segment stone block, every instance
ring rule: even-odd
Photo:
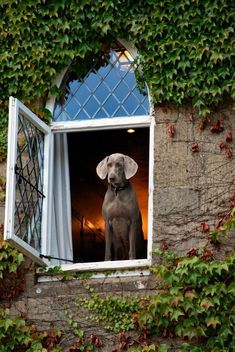
[[[164,106],[156,106],[155,109],[155,118],[156,124],[161,123],[173,123],[177,122],[178,118],[178,110],[175,106],[168,104]]]
[[[185,213],[192,212],[190,213],[196,212],[199,207],[199,195],[198,191],[193,189],[187,188],[178,188],[171,187],[167,188],[161,189],[156,189],[154,200],[155,202],[156,215],[162,215],[167,216],[173,213]]]
[[[174,187],[186,185],[189,175],[189,171],[187,167],[187,145],[183,142],[179,142],[170,140],[169,143],[158,146],[158,144],[155,149],[155,162],[154,179],[156,187],[165,187],[170,186]]]
[[[4,224],[5,212],[5,205],[2,205],[1,203],[0,208],[0,224]]]
[[[6,166],[7,166],[6,162],[0,162],[0,176],[2,177],[6,177]]]

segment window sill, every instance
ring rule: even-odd
[[[59,274],[47,273],[47,271],[42,272],[38,271],[37,273],[38,277],[38,282],[52,282],[64,280],[67,275],[69,279],[75,279],[84,278],[88,273],[89,279],[103,279],[108,277],[112,278],[119,277],[127,277],[136,276],[140,277],[144,276],[148,276],[151,274],[149,268],[151,264],[151,260],[143,259],[141,260],[119,261],[109,261],[97,263],[85,263],[60,265],[60,269],[65,273]],[[47,270],[53,269],[53,266],[47,268]]]

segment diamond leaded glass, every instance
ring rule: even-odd
[[[43,166],[44,134],[27,119],[23,114],[19,113],[18,135],[17,144],[17,158],[15,167],[16,179],[15,217],[15,235],[40,252],[41,244],[42,207],[44,195],[43,194]]]
[[[91,67],[83,77],[69,77],[62,87],[62,94],[55,104],[55,108],[53,116],[54,121],[80,120],[117,117],[147,115],[149,114],[149,103],[147,93],[145,89],[139,91],[135,77],[133,60],[129,52],[122,46],[118,43],[115,43],[100,52],[96,60],[93,60]]]

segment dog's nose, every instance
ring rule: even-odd
[[[115,177],[114,176],[110,176],[109,179],[110,182],[114,182],[115,181]]]

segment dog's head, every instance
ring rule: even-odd
[[[110,154],[112,155],[106,157],[97,165],[96,170],[98,176],[102,179],[108,178],[108,182],[116,186],[121,185],[124,181],[129,179],[136,174],[138,167],[137,163],[131,158],[128,156],[118,153],[114,153],[116,154]]]

